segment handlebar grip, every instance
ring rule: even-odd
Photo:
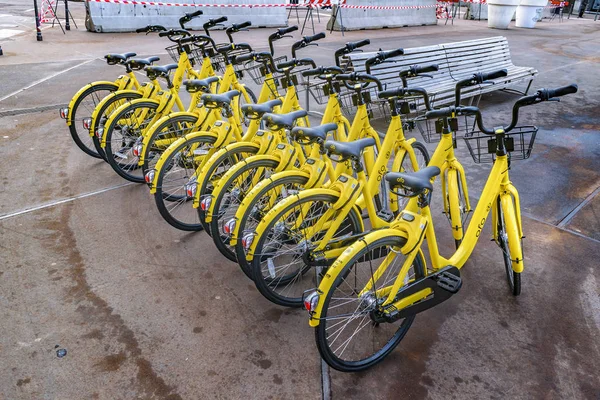
[[[247,43],[236,43],[235,45],[235,49],[239,49],[252,51],[253,50],[251,46]]]
[[[280,35],[284,35],[290,33],[299,29],[298,26],[289,26],[291,27],[282,28],[278,29],[278,34]]]
[[[171,33],[168,31],[166,32],[159,32],[159,36],[158,34],[159,37],[164,37],[169,35]]]
[[[430,64],[432,65],[420,66],[416,66],[415,68],[415,72],[418,74],[430,72],[434,72],[439,70],[439,66],[436,64]]]
[[[232,25],[232,29],[235,30],[239,31],[239,30],[243,29],[252,25],[251,21],[247,21],[239,24],[234,24]]]
[[[198,16],[203,15],[203,11],[202,10],[198,10],[198,11],[191,13],[185,15],[189,17],[191,18],[194,18]]]
[[[227,18],[229,17],[224,16],[214,19],[210,20],[213,22],[211,23],[218,24],[224,22],[225,22],[229,19]]]
[[[481,73],[481,78],[482,82],[484,81],[496,79],[502,77],[506,77],[508,73],[506,69],[502,69],[500,70],[488,73]]]
[[[322,39],[326,37],[326,34],[323,32],[321,32],[317,34],[312,36],[305,36],[304,38],[304,42],[307,44],[312,43],[310,42],[316,41]]]
[[[234,64],[246,62],[254,59],[255,55],[255,53],[250,53],[248,54],[247,54],[236,56],[234,60],[233,61]]]
[[[277,66],[278,69],[282,69],[291,67],[295,66],[296,61],[295,59],[291,59],[293,60],[286,61],[279,64]]]
[[[319,68],[307,70],[301,72],[302,76],[306,77],[313,76],[321,75],[325,74],[325,68],[323,67],[319,67]]]
[[[365,39],[360,41],[354,42],[350,42],[346,44],[346,48],[350,51],[354,51],[356,49],[370,44],[370,39]]]
[[[430,119],[437,119],[443,117],[450,117],[454,111],[454,107],[445,107],[443,108],[425,112],[425,118]]]
[[[406,92],[404,88],[395,88],[397,89],[392,89],[379,92],[378,95],[379,98],[383,99],[395,97],[400,97],[405,96]]]
[[[149,27],[143,27],[145,28],[140,28],[136,29],[136,33],[138,33],[147,32],[149,29]]]
[[[387,60],[385,59],[396,57],[404,54],[404,50],[401,48],[399,48],[394,50],[386,52],[382,52],[381,56],[382,60]]]
[[[547,95],[547,99],[549,99],[564,96],[570,94],[576,93],[578,91],[578,87],[577,84],[573,84],[566,86],[555,89],[547,89],[546,91]]]

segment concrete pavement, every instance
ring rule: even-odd
[[[455,21],[455,25],[331,34],[316,48],[302,52],[323,65],[330,64],[332,51],[347,41],[372,38],[370,49],[416,46],[500,35],[507,36],[515,64],[535,67],[541,72],[532,88],[578,83],[581,91],[558,104],[550,103],[524,110],[522,122],[541,126],[531,159],[514,163],[510,177],[521,193],[525,232],[525,270],[522,296],[513,299],[507,292],[500,250],[489,241],[489,223],[473,256],[463,270],[464,287],[455,298],[419,316],[402,343],[383,364],[363,373],[348,375],[322,369],[305,313],[276,307],[262,298],[234,264],[224,259],[204,233],[180,233],[162,221],[145,187],[125,184],[105,163],[89,158],[75,146],[56,110],[44,107],[67,103],[78,88],[95,79],[112,78],[121,71],[98,60],[107,52],[136,50],[140,55],[160,53],[165,64],[164,40],[132,34],[94,34],[83,31],[81,3],[70,3],[81,29],[64,35],[58,28],[44,30],[44,42],[37,44],[33,31],[0,41],[5,55],[0,57],[0,331],[0,399],[173,399],[290,398],[435,399],[597,399],[600,394],[600,275],[598,271],[600,251],[599,197],[600,170],[600,84],[596,73],[600,59],[600,24],[589,20],[541,22],[535,30],[489,31],[481,21]],[[457,151],[466,168],[472,197],[476,201],[491,165],[472,163],[462,141]],[[485,117],[500,123],[516,97],[494,93],[481,100]],[[438,218],[442,251],[448,255],[453,245],[446,222]],[[242,40],[264,47],[270,30],[252,30]],[[288,53],[289,41],[278,43],[278,51]],[[323,378],[332,389],[323,391]],[[61,349],[68,351],[65,357],[56,356]]]

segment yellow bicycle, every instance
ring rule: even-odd
[[[330,366],[341,371],[352,372],[363,370],[377,364],[394,349],[406,334],[416,315],[443,302],[458,292],[462,284],[459,270],[469,258],[481,234],[487,218],[491,211],[493,239],[501,248],[510,290],[513,295],[520,294],[523,265],[522,239],[523,235],[518,192],[509,179],[511,154],[520,133],[511,134],[518,121],[518,114],[521,107],[552,100],[577,91],[576,84],[553,90],[539,89],[534,95],[523,97],[514,104],[511,124],[490,129],[484,126],[479,108],[473,107],[450,107],[425,113],[428,118],[450,118],[463,115],[475,116],[480,131],[489,137],[482,141],[495,156],[494,163],[463,240],[451,258],[440,256],[430,209],[433,178],[441,172],[438,166],[444,163],[452,146],[452,134],[444,133],[428,167],[415,173],[388,173],[385,178],[392,190],[411,198],[407,206],[388,228],[373,231],[348,247],[322,276],[317,290],[311,290],[305,297],[304,303],[310,315],[310,326],[315,327],[317,345],[323,358]],[[426,266],[422,248],[426,239],[432,265]]]

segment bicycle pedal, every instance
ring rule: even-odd
[[[383,220],[387,222],[391,222],[394,218],[394,214],[391,211],[387,210],[381,210],[377,212],[377,216]]]
[[[450,269],[446,270],[446,269],[442,270],[437,277],[437,285],[441,288],[453,294],[458,292],[462,285],[462,280],[459,273],[456,275],[453,269],[456,269],[456,272],[458,272],[458,268],[449,265]]]

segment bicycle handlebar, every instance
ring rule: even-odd
[[[136,33],[144,33],[157,32],[166,31],[168,30],[164,27],[159,25],[148,25],[147,27],[141,28],[136,29]]]
[[[401,98],[410,95],[419,95],[423,97],[426,108],[429,111],[433,110],[431,106],[429,97],[428,93],[425,89],[418,87],[409,88],[401,87],[396,89],[381,91],[379,92],[378,97],[382,99],[390,99]]]
[[[318,76],[322,79],[328,79],[323,76],[331,74],[337,75],[338,74],[342,74],[343,72],[342,68],[336,66],[324,67],[322,66],[317,68],[309,70],[304,71],[303,70],[301,74],[305,77],[314,76]]]
[[[325,32],[321,32],[317,34],[312,36],[304,36],[300,41],[296,42],[292,45],[291,54],[292,52],[292,58],[295,59],[296,57],[296,51],[303,48],[307,46],[313,42],[321,39],[326,37]],[[315,67],[316,69],[316,64]]]
[[[277,29],[277,31],[269,36],[268,41],[271,54],[274,55],[274,49],[273,42],[274,42],[284,37],[289,33],[298,30],[298,26],[292,26],[290,27]]]
[[[425,112],[425,117],[429,119],[450,117],[454,114],[456,116],[462,116],[475,115],[477,125],[481,132],[490,135],[494,135],[497,129],[502,129],[504,133],[510,132],[518,124],[518,114],[521,107],[539,103],[545,101],[559,101],[558,97],[560,97],[578,92],[578,87],[575,83],[567,86],[554,89],[540,89],[535,94],[519,98],[513,106],[511,123],[507,126],[494,129],[489,129],[483,124],[481,112],[477,107],[471,106],[467,107],[455,106],[447,107],[437,110]]]
[[[178,42],[182,39],[190,36],[191,35],[189,31],[185,30],[177,29],[171,29],[171,30],[163,32],[159,32],[159,37],[163,37],[167,36],[170,41],[174,42]],[[182,36],[179,38],[174,38],[176,39],[173,38],[178,36]]]
[[[240,31],[252,25],[251,21],[245,21],[245,22],[238,24],[234,24],[230,27],[226,29],[226,33],[229,39],[230,43],[233,43],[233,39],[232,34]]]
[[[397,57],[404,54],[404,50],[401,48],[389,51],[379,51],[376,56],[369,58],[365,63],[367,74],[370,74],[370,67],[376,65],[380,64],[384,62],[389,58]]]
[[[229,19],[225,16],[224,16],[214,19],[210,19],[205,23],[203,24],[203,28],[207,36],[210,36],[209,29],[222,23],[223,22],[225,22]]]
[[[181,27],[181,29],[185,29],[185,28],[184,24],[191,21],[193,19],[203,14],[203,12],[202,10],[198,10],[198,11],[191,13],[187,13],[182,17],[179,19],[179,23]]]
[[[340,59],[342,55],[348,54],[354,51],[359,48],[367,45],[370,44],[370,39],[366,39],[356,42],[349,42],[343,47],[335,51],[334,56],[336,64],[336,66],[340,67]]]
[[[344,85],[350,90],[360,90],[364,89],[368,87],[369,83],[375,83],[379,91],[383,91],[383,86],[379,79],[369,74],[359,73],[354,72],[349,74],[342,74],[336,75],[336,80],[343,81]],[[356,82],[360,84],[360,88],[348,84],[348,82]],[[361,83],[364,82],[364,84]]]
[[[501,69],[496,71],[485,73],[477,73],[473,74],[470,78],[464,79],[460,81],[456,84],[455,91],[455,105],[456,107],[460,106],[461,88],[467,87],[485,83],[490,80],[495,79],[502,77],[506,77],[508,73],[506,69]]]
[[[313,69],[317,67],[313,59],[309,58],[299,59],[292,58],[294,59],[278,64],[276,67],[276,71],[282,73],[289,71],[298,66],[307,65],[312,66]]]

